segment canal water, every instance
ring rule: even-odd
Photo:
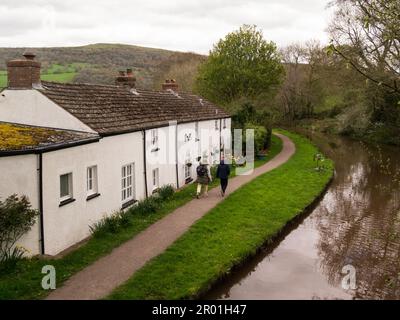
[[[364,143],[343,138],[306,134],[328,156],[336,162],[335,178],[322,200],[295,224],[289,227],[273,245],[265,248],[256,256],[215,286],[204,298],[209,299],[400,299],[400,156],[399,149],[380,146],[372,146]]]

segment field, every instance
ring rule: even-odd
[[[69,72],[54,72],[54,71],[54,70],[59,71],[59,69],[53,69],[55,70],[48,69],[53,72],[52,72],[42,74],[41,79],[45,81],[49,81],[56,82],[65,83],[72,82],[77,74],[77,72],[72,69],[69,69]],[[6,71],[2,70],[4,71],[0,71],[0,88],[6,87],[7,85],[7,76]]]

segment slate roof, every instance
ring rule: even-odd
[[[43,89],[39,89],[43,94],[101,135],[104,136],[168,125],[171,120],[180,123],[225,118],[231,117],[230,115],[215,105],[195,95],[184,93],[175,93],[171,91],[150,91],[137,89],[131,90],[120,86],[85,84],[62,84],[42,81]]]
[[[0,155],[8,155],[11,153],[30,153],[34,151],[41,151],[57,149],[85,143],[94,142],[100,139],[99,135],[86,132],[82,132],[60,129],[56,129],[41,127],[17,124],[12,123],[0,122]]]

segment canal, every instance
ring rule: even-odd
[[[400,299],[400,156],[399,149],[381,146],[373,146],[360,142],[338,137],[331,137],[307,133],[310,139],[329,157],[335,161],[336,167],[335,177],[326,194],[310,211],[294,224],[288,227],[273,245],[268,246],[225,279],[216,285],[204,298],[209,299]]]

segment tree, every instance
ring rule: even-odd
[[[315,107],[320,104],[323,98],[324,86],[323,86],[326,75],[325,71],[328,67],[328,63],[324,48],[317,41],[308,41],[305,45],[293,44],[280,51],[282,55],[286,70],[286,77],[279,95],[285,118],[289,120],[300,119],[313,116]]]
[[[203,96],[216,103],[227,105],[240,98],[244,98],[253,99],[260,95],[277,89],[281,83],[284,70],[276,45],[272,42],[268,42],[264,40],[262,32],[256,29],[256,26],[243,25],[240,29],[229,34],[218,42],[210,52],[208,59],[200,66],[198,76],[196,80],[196,91]]]
[[[328,53],[335,53],[347,61],[348,64],[370,81],[383,87],[393,93],[400,93],[399,83],[400,71],[400,0],[336,0],[331,3],[337,6],[335,17],[330,25],[329,30],[332,39],[332,43],[328,49]]]
[[[28,232],[35,223],[38,214],[37,210],[33,210],[27,197],[23,196],[20,198],[16,195],[12,195],[5,200],[4,202],[0,201],[0,261],[7,261],[7,260],[22,256],[23,252],[19,252],[18,248],[14,248],[16,243],[24,234]]]

